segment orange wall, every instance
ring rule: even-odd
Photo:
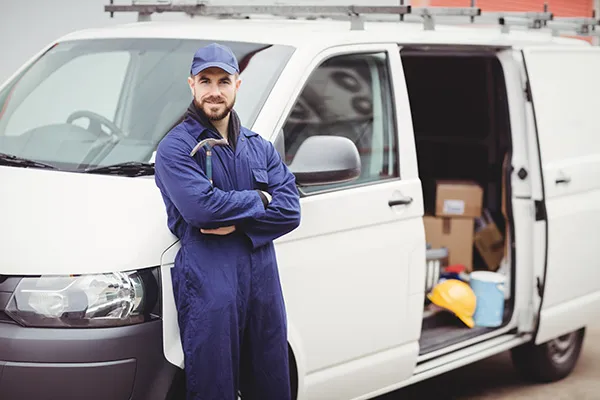
[[[482,9],[483,12],[490,11],[544,11],[544,4],[548,3],[548,10],[553,13],[555,17],[592,17],[593,5],[594,0],[476,0],[476,6]],[[429,6],[462,7],[467,7],[471,5],[471,0],[412,0],[410,4],[416,7]],[[592,42],[592,39],[587,37],[576,37],[576,38]]]
[[[544,4],[547,3],[550,11],[557,17],[582,16],[592,17],[593,0],[476,0],[476,6],[482,9],[482,11],[543,11]],[[412,4],[417,5],[417,3],[429,3],[430,6],[456,6],[461,7],[470,6],[470,0],[413,0]]]

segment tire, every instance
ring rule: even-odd
[[[183,369],[178,369],[172,382],[171,387],[169,391],[165,400],[186,400],[186,390],[185,373]]]
[[[513,364],[518,372],[527,380],[540,383],[546,383],[555,382],[563,379],[569,375],[575,367],[580,355],[585,335],[585,328],[581,329],[539,345],[532,343],[525,344],[512,350],[511,353]]]

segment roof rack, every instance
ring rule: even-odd
[[[600,36],[600,31],[596,31],[596,26],[600,25],[600,21],[595,18],[595,10],[591,18],[582,17],[580,18],[574,17],[565,17],[555,18],[547,24],[548,27],[554,36],[558,36],[562,32],[571,30],[578,36]]]
[[[105,10],[113,17],[115,12],[138,12],[138,21],[149,21],[152,14],[172,12],[184,13],[190,16],[209,16],[225,18],[248,18],[252,15],[266,14],[279,17],[316,19],[321,18],[349,18],[352,30],[364,30],[363,16],[380,15],[380,20],[387,21],[396,16],[403,22],[406,16],[421,17],[424,30],[435,30],[435,19],[439,17],[469,17],[472,24],[476,17],[497,17],[496,22],[504,33],[508,33],[513,25],[539,30],[548,28],[554,36],[570,32],[578,36],[600,36],[595,27],[600,24],[594,13],[591,17],[567,18],[557,18],[549,11],[547,2],[542,11],[514,12],[484,12],[476,6],[476,0],[470,0],[470,7],[414,7],[404,4],[404,0],[399,0],[399,6],[375,6],[353,5],[330,6],[316,5],[286,5],[282,4],[264,5],[222,5],[210,4],[200,0],[188,0],[184,3],[175,4],[170,0],[131,0],[131,4],[114,4],[114,0],[110,0],[110,4],[105,6]]]
[[[501,27],[501,31],[504,33],[510,33],[510,26],[523,26],[529,29],[541,29],[547,26],[547,23],[555,18],[552,13],[546,12],[527,12],[525,13],[505,13],[498,18],[498,23]]]
[[[192,16],[204,16],[227,17],[266,14],[291,18],[300,18],[304,17],[312,19],[345,16],[351,20],[351,29],[365,29],[361,17],[365,15],[377,15],[389,17],[396,16],[402,21],[406,15],[422,16],[425,29],[430,30],[434,29],[434,17],[441,16],[468,16],[472,18],[481,14],[481,9],[473,6],[469,7],[422,7],[416,8],[409,5],[404,5],[404,0],[400,0],[400,6],[368,6],[358,5],[336,6],[310,5],[284,5],[280,4],[268,5],[214,5],[199,1],[195,4],[174,4],[168,0],[141,1],[132,0],[132,4],[114,4],[114,0],[110,0],[110,4],[105,6],[105,10],[112,18],[115,12],[138,12],[138,21],[148,21],[153,13],[179,12]]]
[[[353,29],[365,29],[360,20],[360,15],[367,14],[394,15],[402,16],[411,12],[411,5],[391,6],[332,6],[310,5],[215,5],[203,3],[191,4],[175,4],[163,2],[151,4],[147,2],[143,4],[134,0],[131,5],[115,5],[114,0],[110,0],[110,5],[105,5],[105,11],[110,13],[112,17],[115,12],[138,12],[138,21],[148,21],[151,14],[156,13],[175,12],[184,13],[190,16],[210,16],[221,17],[244,16],[262,14],[267,14],[291,18],[306,17],[313,19],[340,15],[344,15],[350,18]]]
[[[421,16],[423,18],[424,30],[435,30],[435,22],[434,18],[440,16],[450,17],[455,16],[469,16],[472,22],[474,22],[474,17],[482,15],[482,10],[473,5],[470,7],[418,7],[412,8],[409,14]],[[474,0],[472,0],[472,4],[474,4]]]

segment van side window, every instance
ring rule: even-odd
[[[399,176],[398,165],[397,140],[387,54],[382,52],[344,55],[331,58],[322,63],[311,75],[295,104],[283,128],[285,157],[286,164],[291,164],[297,150],[304,140],[313,135],[335,135],[347,137],[354,142],[358,149],[361,160],[361,175],[357,180],[347,183],[312,187],[303,189],[306,192],[311,192],[376,182]]]

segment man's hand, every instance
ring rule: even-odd
[[[256,190],[261,198],[262,201],[265,208],[266,209],[270,203],[272,199],[272,197],[268,192],[264,191]]]
[[[227,227],[222,227],[214,229],[201,229],[201,232],[204,234],[223,235],[227,235],[230,234],[236,230],[236,226],[225,226]]]

